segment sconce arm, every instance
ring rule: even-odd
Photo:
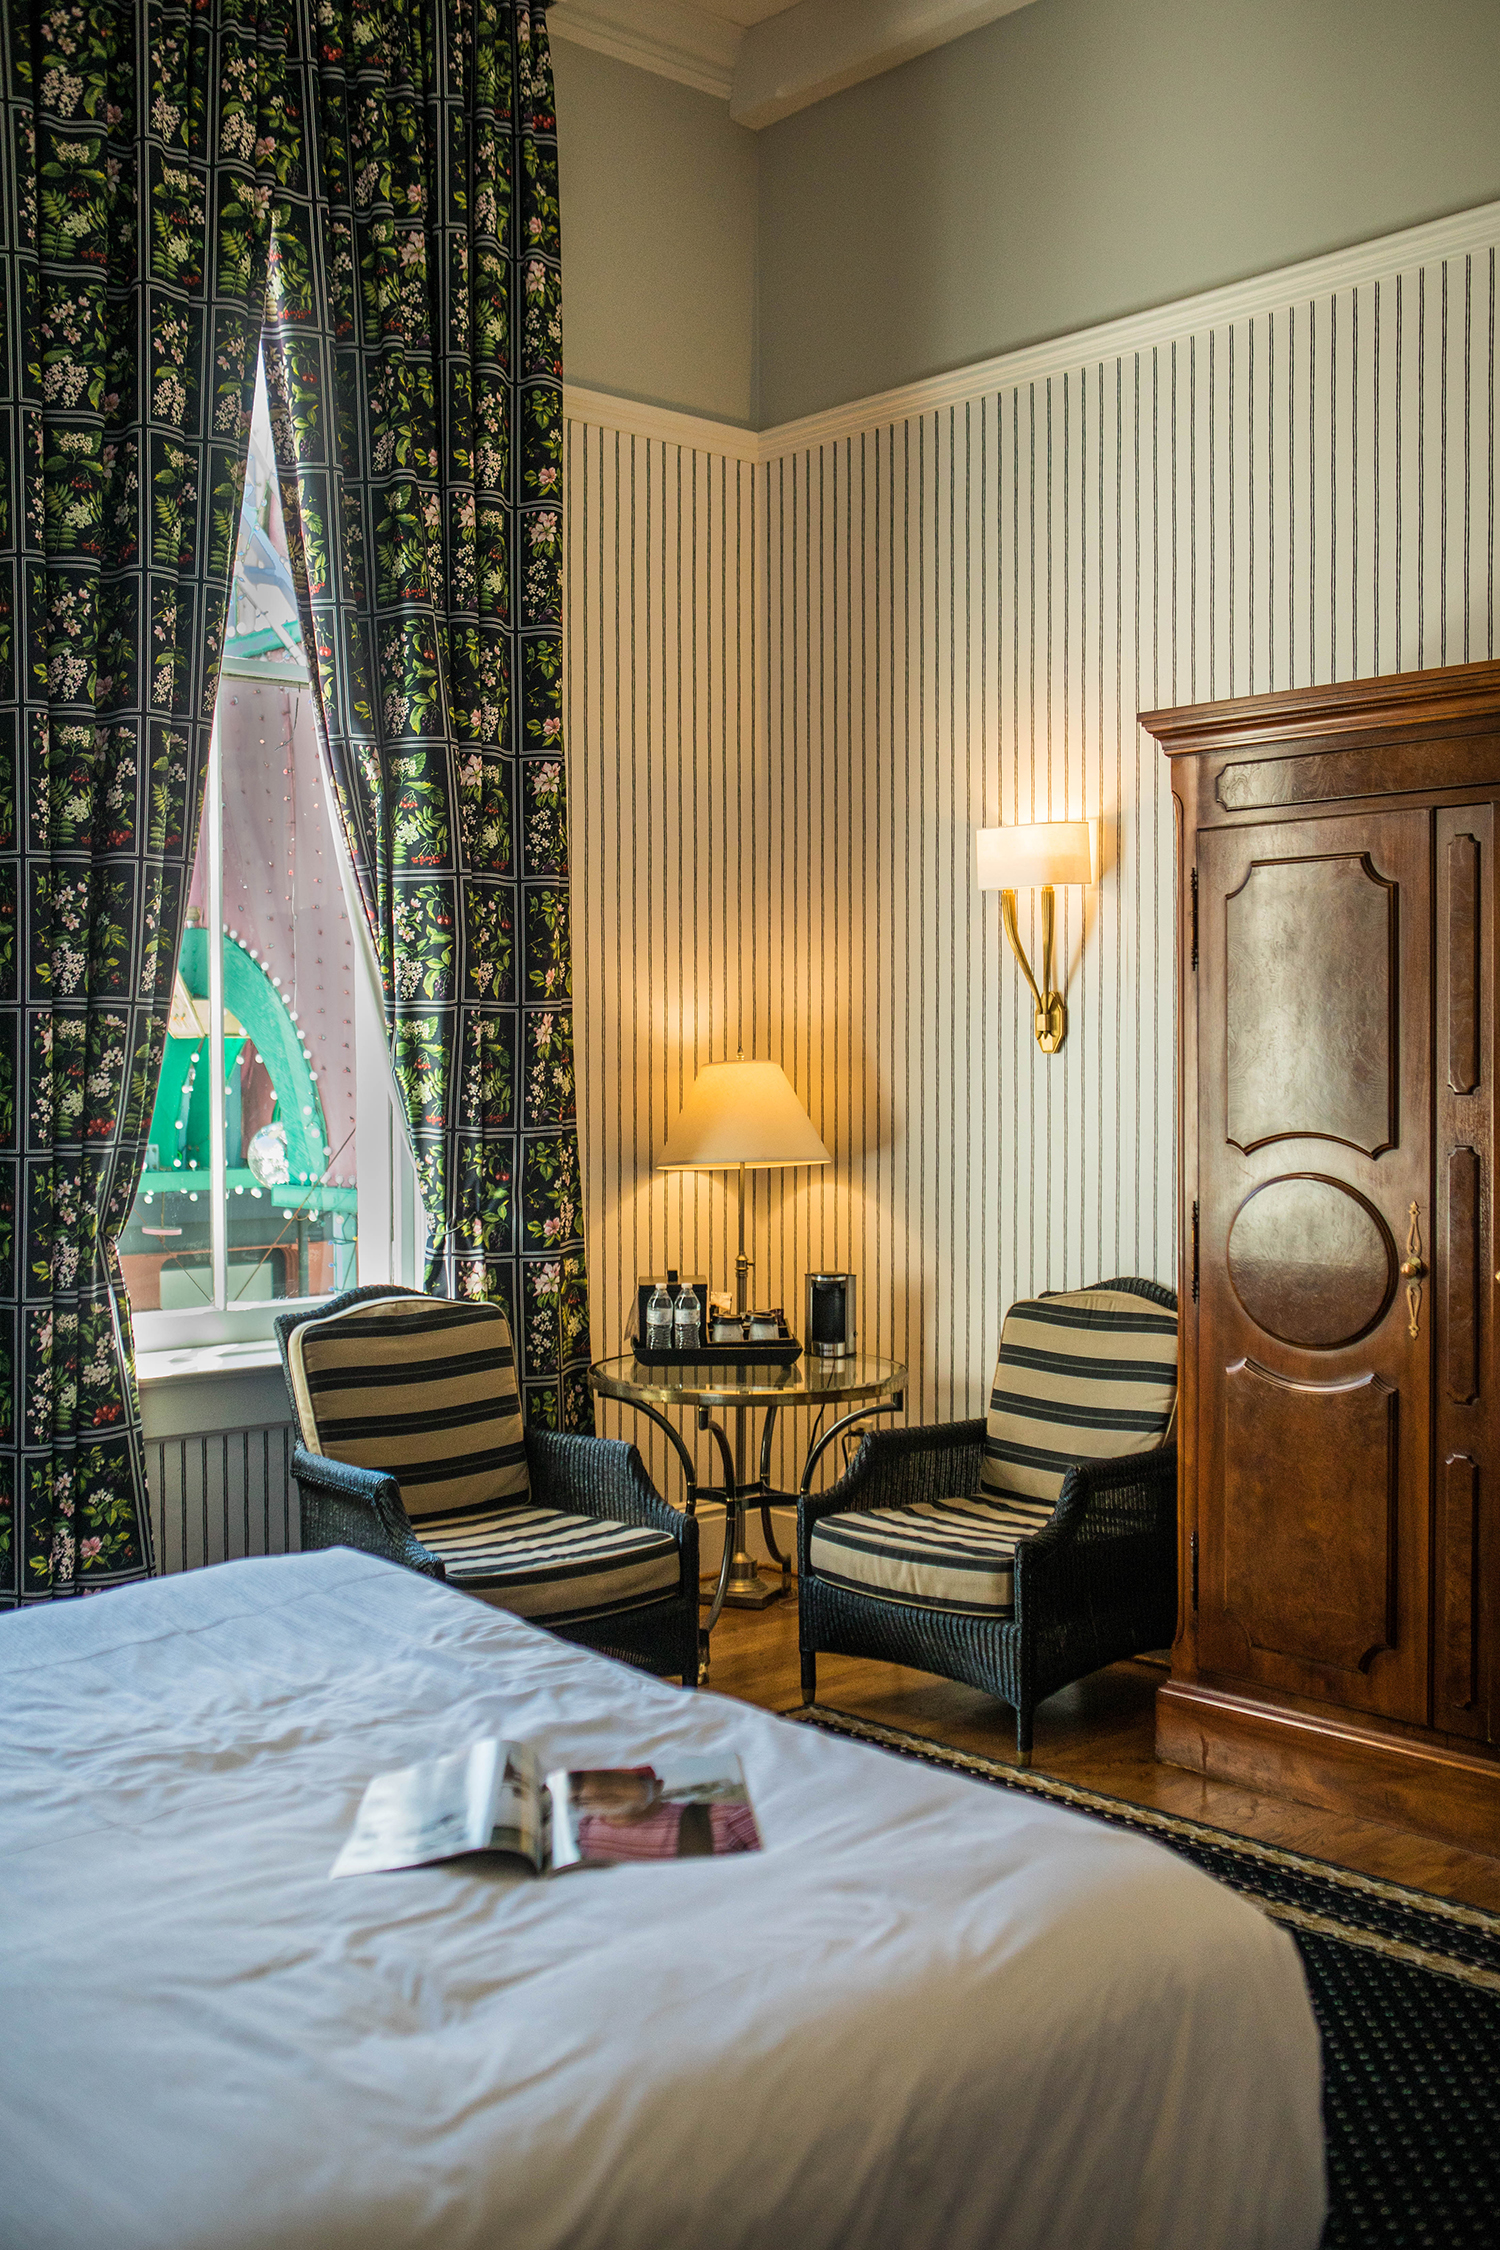
[[[1054,893],[1050,886],[1041,887],[1042,937],[1042,986],[1040,990],[1019,938],[1016,917],[1016,895],[1014,889],[1001,889],[1002,919],[1005,933],[1031,994],[1034,1006],[1034,1030],[1039,1047],[1048,1055],[1056,1052],[1066,1036],[1067,1011],[1061,994],[1053,989]]]
[[[1000,893],[1002,920],[1004,932],[1032,996],[1037,1013],[1045,1013],[1046,1003],[1037,983],[1019,937],[1016,916],[1016,892],[1012,889],[1002,889]]]

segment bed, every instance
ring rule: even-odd
[[[336,1551],[237,1563],[0,1621],[0,2170],[6,2250],[674,2250],[840,2246],[1313,2250],[1324,2215],[1319,2046],[1294,1946],[1254,1908],[1156,1845],[1069,1813],[653,1680],[374,1557]],[[492,1732],[536,1738],[550,1764],[632,1763],[672,1749],[740,1754],[766,1841],[764,1853],[530,1880],[491,1860],[334,1882],[327,1875],[367,1777]]]

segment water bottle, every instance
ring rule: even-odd
[[[665,1285],[658,1281],[647,1303],[646,1314],[646,1347],[654,1351],[668,1351],[672,1348],[674,1315],[672,1297]]]
[[[683,1285],[677,1297],[673,1320],[675,1349],[683,1353],[694,1353],[699,1349],[701,1341],[701,1312],[697,1292],[691,1285]]]

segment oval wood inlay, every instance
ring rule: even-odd
[[[1397,1254],[1389,1229],[1366,1199],[1337,1181],[1320,1175],[1296,1175],[1269,1182],[1248,1196],[1231,1225],[1227,1248],[1227,1271],[1237,1299],[1249,1318],[1266,1333],[1294,1346],[1327,1351],[1352,1342],[1370,1330],[1388,1308],[1395,1287]]]

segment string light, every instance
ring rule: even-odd
[[[270,1262],[276,1292],[303,1282],[317,1291],[346,1286],[357,1277],[349,1258],[357,1235],[356,1214],[324,1209],[316,1189],[355,1184],[352,1150],[357,1080],[353,1034],[354,958],[341,881],[325,881],[326,825],[335,814],[334,796],[325,783],[310,704],[277,682],[242,690],[237,685],[220,700],[225,908],[221,925],[226,960],[239,959],[225,1002],[233,1018],[224,1122],[230,1132],[229,1239],[232,1272]],[[266,979],[309,1100],[275,1082],[235,996],[250,971]],[[298,1187],[267,1190],[240,1168],[256,1129],[276,1118],[291,1126],[290,1176]],[[204,1044],[201,1037],[183,1079],[175,1155],[160,1152],[175,1170],[199,1171],[185,1143]],[[207,1178],[199,1172],[199,1186],[179,1188],[196,1205]],[[202,892],[206,855],[195,874],[194,895]],[[253,1215],[249,1205],[265,1201],[269,1212]],[[246,1284],[232,1278],[231,1298]],[[278,1221],[268,1241],[267,1216]]]

